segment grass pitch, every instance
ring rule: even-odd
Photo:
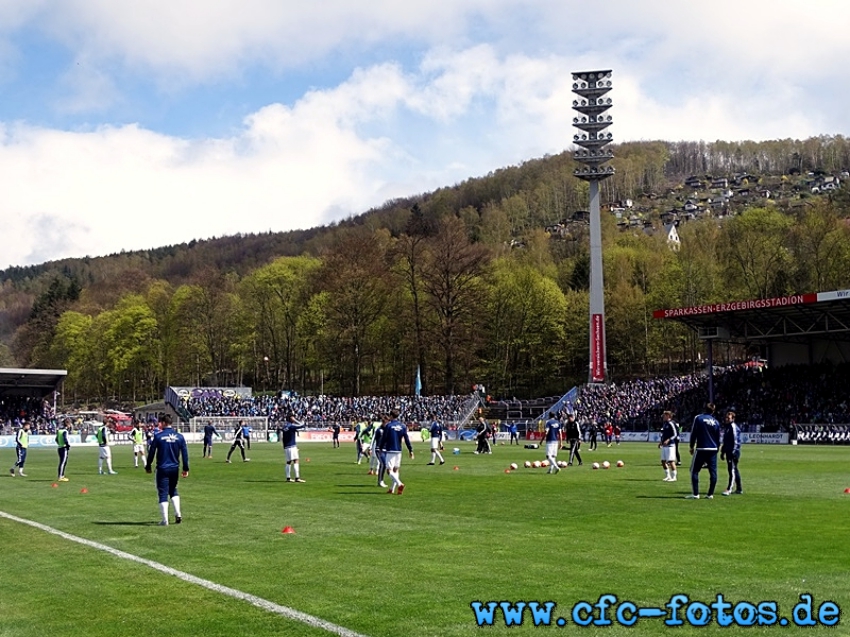
[[[812,595],[814,615],[825,600],[850,610],[847,508],[850,503],[847,448],[744,445],[741,464],[745,495],[725,497],[726,463],[719,463],[720,479],[715,500],[685,501],[690,485],[687,467],[681,467],[677,483],[664,483],[656,446],[634,442],[583,454],[585,463],[548,476],[543,469],[522,469],[524,460],[543,459],[543,452],[499,445],[491,456],[473,456],[471,443],[448,443],[445,466],[428,466],[427,444],[417,443],[417,459],[402,461],[403,496],[387,495],[355,460],[352,444],[336,450],[323,443],[301,444],[303,484],[286,484],[281,446],[255,443],[249,463],[224,464],[227,445],[217,444],[214,460],[201,459],[200,446],[190,446],[192,475],[180,483],[185,523],[161,528],[152,476],[132,467],[131,447],[112,448],[118,476],[97,476],[97,449],[73,447],[67,471],[70,482],[55,486],[56,450],[31,449],[26,467],[28,478],[8,477],[13,452],[0,449],[0,511],[63,531],[310,615],[369,637],[500,634],[656,635],[673,629],[675,635],[790,634],[801,631],[796,625],[760,627],[666,627],[663,618],[641,618],[632,626],[578,626],[570,615],[574,604],[609,594],[640,607],[663,608],[676,593],[710,604],[721,594],[730,603],[776,601],[779,617],[789,618],[801,595]],[[29,526],[0,517],[0,637],[107,637],[329,635],[326,631]],[[508,626],[498,606],[491,626],[479,628],[471,603],[554,601],[553,618],[565,617],[566,626],[536,626],[527,608],[522,626]],[[815,634],[850,634],[843,621],[837,627],[813,626],[806,631]],[[624,460],[625,467],[593,471],[591,462]],[[708,478],[703,470],[700,487],[704,495]],[[511,461],[521,467],[505,474]],[[280,533],[288,525],[296,534]]]

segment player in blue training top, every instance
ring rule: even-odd
[[[181,503],[177,488],[180,475],[180,463],[182,459],[182,478],[189,478],[189,464],[187,444],[183,435],[173,429],[171,416],[166,414],[160,417],[159,425],[160,431],[156,433],[150,447],[148,459],[145,468],[146,473],[151,473],[151,467],[156,457],[157,462],[156,475],[156,482],[162,518],[160,526],[168,526],[168,501],[170,496],[175,513],[175,523],[179,525],[182,521]]]
[[[563,433],[560,420],[553,415],[546,421],[543,437],[546,447],[546,456],[550,464],[547,473],[552,473],[557,474],[560,470],[557,463],[557,455],[563,439]]]
[[[431,450],[431,459],[428,465],[434,465],[437,457],[439,457],[440,465],[445,464],[445,460],[440,452],[443,446],[442,442],[443,438],[443,427],[435,418],[429,427]],[[434,419],[434,414],[433,413],[428,416]]]
[[[243,422],[245,421],[239,421],[242,426],[243,432],[248,452],[251,448],[252,428],[248,425]]]
[[[10,476],[15,477],[15,470],[17,467],[20,477],[27,477],[24,471],[24,466],[26,461],[28,450],[30,426],[29,422],[24,422],[16,433],[15,439],[16,445],[16,461],[10,471]]]
[[[220,436],[212,422],[208,422],[204,427],[203,434],[203,457],[211,459],[212,457],[212,450],[214,439]]]
[[[388,493],[401,495],[406,486],[401,482],[399,474],[402,452],[402,441],[408,449],[410,459],[414,458],[413,448],[409,438],[407,426],[399,421],[399,411],[390,411],[390,419],[385,428],[381,441],[385,451],[385,458],[386,468],[392,481],[392,485]]]
[[[690,435],[689,450],[693,457],[691,467],[692,494],[686,497],[690,499],[699,499],[699,472],[704,467],[708,468],[710,481],[707,498],[712,500],[717,480],[717,457],[720,439],[720,425],[714,416],[715,407],[714,403],[707,403],[704,413],[695,417]]]
[[[308,425],[298,422],[293,415],[289,414],[285,424],[279,428],[279,435],[282,442],[285,454],[286,463],[285,472],[287,482],[303,483],[306,481],[300,478],[299,459],[299,451],[297,445],[297,432]],[[291,469],[294,469],[294,479],[291,478]]]
[[[743,494],[741,478],[738,468],[741,446],[741,434],[740,429],[735,422],[735,412],[730,410],[726,413],[720,457],[726,460],[729,478],[728,487],[721,495],[728,496],[733,493],[738,494]],[[734,485],[736,491],[732,491]]]

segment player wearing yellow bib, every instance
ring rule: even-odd
[[[55,441],[57,445],[59,460],[57,481],[64,482],[70,481],[65,476],[65,472],[67,464],[70,447],[69,432],[70,419],[66,418],[61,426],[57,427]]]
[[[139,468],[139,458],[141,458],[142,466],[146,465],[146,458],[145,435],[141,428],[141,424],[137,421],[130,433],[130,437],[133,445],[134,461],[134,468]]]
[[[27,477],[23,471],[28,449],[28,444],[30,425],[28,422],[24,422],[16,434],[16,462],[10,470],[10,475],[15,478],[15,468],[17,468],[20,476]]]
[[[104,424],[99,427],[96,433],[96,437],[99,447],[99,455],[98,462],[99,474],[104,474],[103,465],[105,460],[109,475],[117,474],[112,467],[111,449],[110,446],[108,425]]]

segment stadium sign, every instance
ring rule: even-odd
[[[819,294],[809,293],[804,294],[764,299],[749,300],[724,303],[709,304],[690,307],[658,310],[653,311],[653,317],[657,319],[674,318],[699,315],[757,309],[766,309],[814,303],[819,302]]]

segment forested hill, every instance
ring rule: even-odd
[[[69,310],[93,318],[113,309],[129,295],[150,295],[151,285],[167,286],[169,300],[180,287],[223,287],[243,295],[236,287],[282,257],[314,257],[324,264],[351,235],[389,248],[406,236],[432,239],[444,230],[445,219],[457,219],[471,247],[482,250],[482,264],[510,259],[530,262],[540,275],[551,279],[564,294],[583,292],[586,284],[585,210],[588,186],[572,175],[576,166],[569,151],[558,155],[535,159],[431,192],[400,199],[329,226],[294,232],[236,235],[102,257],[70,259],[0,271],[0,364],[41,365],[62,363],[61,348],[50,342],[60,318]],[[836,276],[820,273],[813,278],[792,263],[802,252],[801,240],[792,230],[811,203],[827,207],[825,237],[848,215],[850,144],[843,136],[824,136],[805,140],[780,140],[764,142],[635,142],[614,146],[616,176],[601,183],[607,259],[626,238],[640,235],[639,242],[654,241],[671,226],[679,227],[679,234],[697,233],[707,219],[730,219],[752,209],[778,215],[791,225],[783,228],[783,279],[756,284],[749,274],[725,291],[741,294],[835,284]],[[425,333],[440,328],[429,323],[417,327],[415,359],[425,363]],[[706,297],[696,279],[699,274],[687,272],[691,301]],[[232,368],[236,363],[223,354],[209,365]],[[269,327],[250,326],[255,342],[238,346],[257,349],[257,332]],[[484,334],[461,333],[473,348]],[[222,370],[196,369],[197,378]],[[389,271],[398,266],[398,253],[386,266]],[[453,365],[443,350],[440,366]],[[778,223],[778,217],[768,215],[768,223]],[[649,281],[643,282],[643,294],[649,292]],[[198,353],[195,367],[203,367]],[[607,288],[616,282],[606,277]]]

